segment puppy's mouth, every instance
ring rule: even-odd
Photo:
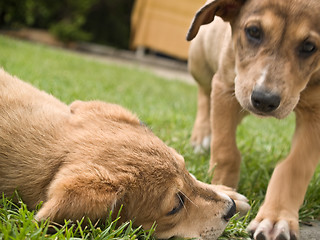
[[[229,221],[236,213],[236,205],[233,199],[231,199],[232,203],[231,207],[230,208],[226,214],[226,215],[223,216],[223,218],[226,222],[230,222]]]
[[[276,114],[274,113],[276,112],[267,112],[267,113],[265,112],[257,111],[254,107],[250,105],[248,108],[245,109],[254,115],[258,117],[264,118],[271,117],[275,117],[277,118]]]

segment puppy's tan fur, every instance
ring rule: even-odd
[[[0,191],[10,197],[16,189],[24,202],[32,209],[43,200],[43,205],[36,216],[37,221],[48,218],[52,221],[61,223],[64,219],[79,220],[83,217],[88,217],[93,221],[106,218],[110,209],[116,214],[122,204],[121,221],[132,219],[137,226],[141,225],[148,230],[156,221],[156,235],[161,238],[168,238],[172,236],[199,237],[206,239],[218,238],[227,223],[226,219],[234,213],[234,205],[229,197],[235,199],[240,210],[248,207],[245,198],[229,189],[221,186],[212,186],[195,180],[185,169],[183,157],[174,150],[167,146],[146,127],[140,124],[139,119],[129,111],[117,105],[96,101],[86,102],[76,101],[69,107],[55,98],[0,70]]]
[[[320,157],[320,50],[320,2],[315,0],[217,0],[207,2],[199,11],[194,19],[187,37],[188,41],[198,36],[191,42],[189,62],[190,71],[199,84],[198,111],[192,135],[192,142],[198,151],[206,145],[207,139],[211,134],[211,157],[210,166],[215,168],[213,182],[233,187],[237,187],[241,157],[236,145],[235,135],[237,126],[248,111],[259,116],[270,116],[282,119],[294,110],[296,114],[296,129],[292,143],[292,148],[287,158],[277,166],[269,184],[265,201],[256,218],[250,225],[249,229],[257,239],[294,239],[298,237],[298,211],[303,201],[307,187]],[[258,101],[256,97],[258,91],[260,95]]]

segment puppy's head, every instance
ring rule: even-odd
[[[265,116],[273,116],[277,118],[284,118],[294,109],[300,98],[300,94],[308,85],[313,83],[315,75],[319,75],[320,61],[320,33],[319,20],[320,2],[313,0],[309,1],[297,0],[218,0],[208,2],[198,13],[193,22],[187,37],[190,41],[196,34],[201,25],[211,22],[216,14],[231,23],[233,38],[233,48],[235,56],[235,93],[238,100],[243,107],[256,115]]]
[[[166,239],[175,236],[193,238],[214,239],[221,235],[228,221],[235,213],[235,204],[232,199],[214,187],[195,180],[185,168],[183,158],[172,149],[166,147],[161,152],[166,154],[162,156],[152,153],[148,156],[148,160],[140,167],[143,169],[139,176],[136,176],[137,185],[131,188],[126,195],[123,208],[126,220],[134,218],[137,225],[142,225],[145,229],[149,229],[156,222],[156,229],[155,234],[157,238]]]
[[[96,102],[76,102],[71,105],[71,113],[70,122],[66,131],[66,145],[70,147],[67,158],[49,188],[47,200],[37,215],[37,219],[49,218],[54,221],[60,222],[64,219],[80,219],[84,216],[89,216],[92,220],[105,219],[108,214],[111,209],[116,214],[121,205],[123,205],[120,222],[132,219],[137,226],[142,225],[146,230],[156,223],[156,235],[160,238],[169,238],[173,236],[190,237],[200,237],[213,239],[221,234],[231,216],[235,213],[235,206],[233,200],[213,186],[202,183],[194,179],[186,170],[183,157],[174,150],[167,146],[133,115],[128,111],[119,106],[95,101]],[[241,195],[236,195],[232,197],[236,199]]]

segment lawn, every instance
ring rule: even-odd
[[[210,182],[207,172],[208,167],[209,153],[198,155],[194,154],[189,141],[196,110],[196,87],[177,81],[170,81],[134,67],[126,67],[109,64],[67,51],[15,40],[0,36],[0,66],[10,73],[26,81],[68,103],[77,99],[86,100],[98,99],[119,104],[133,111],[164,141],[183,155],[186,161],[188,170],[201,180],[206,182]],[[290,143],[294,128],[294,114],[285,120],[265,119],[258,119],[250,116],[244,119],[237,132],[237,141],[243,157],[239,191],[248,197],[252,206],[252,210],[245,218],[231,221],[221,239],[239,239],[249,237],[245,232],[245,227],[254,216],[263,200],[269,178],[277,162],[285,157],[290,148]],[[132,228],[131,221],[119,228],[109,219],[97,226],[90,226],[85,229],[78,224],[64,226],[57,232],[53,234],[48,234],[48,223],[35,223],[32,219],[35,212],[29,212],[23,202],[17,206],[4,197],[0,202],[0,239],[41,239],[45,238],[60,239],[68,238],[103,239],[119,238],[126,239],[150,239],[150,232]],[[300,212],[301,220],[305,221],[319,217],[320,213],[319,199],[320,195],[317,189],[320,179],[320,168],[318,168],[308,190],[305,202]]]

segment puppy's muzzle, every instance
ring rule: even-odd
[[[279,107],[281,99],[279,95],[270,92],[259,90],[253,90],[252,94],[251,95],[251,103],[255,110],[262,113],[267,113],[271,112],[275,110]]]

